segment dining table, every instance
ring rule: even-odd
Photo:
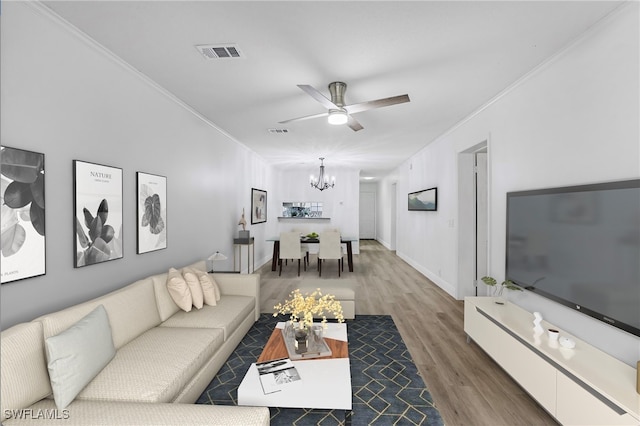
[[[358,241],[358,238],[341,236],[341,244],[345,244],[347,249],[347,254],[348,268],[349,272],[353,272],[354,268],[353,263],[353,256],[352,241]],[[280,238],[276,237],[268,238],[266,241],[274,243],[273,247],[272,266],[272,271],[276,271],[279,257]],[[312,238],[301,236],[301,243],[306,244],[319,244],[319,238]]]

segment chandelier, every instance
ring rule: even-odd
[[[330,184],[328,176],[325,176],[324,165],[323,163],[324,157],[320,157],[321,163],[320,168],[319,175],[317,179],[312,175],[310,177],[310,184],[312,187],[322,191],[329,188],[333,188],[335,184],[335,176],[331,176],[331,182]]]

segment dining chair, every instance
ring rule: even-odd
[[[309,258],[310,248],[308,244],[302,243],[301,244],[301,248],[302,252],[305,256],[306,261],[307,265],[309,262]],[[304,236],[308,235],[310,233],[307,229],[301,228],[295,228],[291,231],[294,231],[299,233],[301,238]]]
[[[319,276],[321,276],[322,270],[322,264],[325,259],[338,259],[338,275],[341,276],[341,270],[343,267],[343,253],[340,234],[339,232],[331,231],[324,231],[319,234],[318,268]]]
[[[279,264],[279,276],[282,272],[282,266],[283,260],[292,259],[298,259],[298,276],[300,276],[300,267],[301,259],[304,259],[304,267],[306,272],[306,260],[301,248],[300,236],[299,232],[282,232],[280,235]]]

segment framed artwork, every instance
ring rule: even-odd
[[[263,223],[267,221],[267,192],[256,188],[252,188],[251,197],[251,224]]]
[[[44,154],[30,151],[2,146],[0,151],[2,228],[1,239],[2,268],[1,279],[2,284],[46,274],[45,198],[45,181]]]
[[[167,213],[166,209],[167,195],[166,177],[140,172],[136,172],[137,190],[137,253],[140,254],[167,248]]]
[[[437,211],[437,187],[432,188],[428,189],[411,193],[408,194],[408,211]]]
[[[74,267],[78,268],[121,258],[123,257],[123,249],[122,226],[123,221],[122,190],[122,169],[82,161],[73,160],[74,189]]]

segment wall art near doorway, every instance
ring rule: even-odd
[[[251,224],[263,223],[267,221],[267,192],[263,190],[252,188],[251,197]]]
[[[122,230],[123,216],[122,193],[122,169],[77,160],[73,160],[74,189],[74,267],[78,268],[107,261],[123,258],[123,243]]]
[[[45,193],[44,154],[20,149],[3,146],[0,151],[2,222],[1,243],[2,265],[1,284],[42,275],[46,273],[45,253],[46,249],[45,224]]]
[[[137,172],[136,176],[137,186],[137,253],[140,254],[167,248],[167,192],[166,177],[141,172]]]
[[[437,211],[437,188],[435,187],[428,189],[411,193],[408,194],[408,210],[413,211]]]

